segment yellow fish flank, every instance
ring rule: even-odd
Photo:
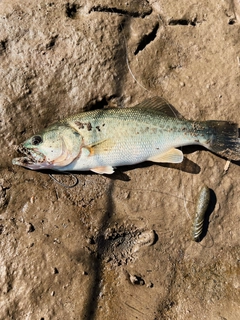
[[[16,158],[12,161],[14,165],[19,165],[33,170],[44,169],[50,169],[58,171],[85,171],[89,170],[102,174],[112,174],[115,166],[132,165],[146,161],[176,163],[182,162],[183,158],[182,151],[175,148],[187,145],[201,145],[213,152],[232,160],[240,161],[240,140],[238,136],[238,125],[232,122],[211,120],[207,121],[192,121],[184,119],[175,108],[159,97],[153,97],[131,108],[117,108],[96,110],[82,113],[63,120],[50,126],[41,132],[34,135],[19,146],[18,150],[23,153],[25,157]]]

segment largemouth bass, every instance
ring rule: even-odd
[[[115,166],[132,165],[146,161],[166,163],[180,163],[183,159],[183,152],[176,147],[188,145],[201,145],[219,155],[232,160],[240,160],[240,140],[238,136],[238,125],[232,122],[211,120],[207,121],[192,121],[184,119],[175,108],[159,97],[153,97],[131,108],[115,108],[90,111],[81,113],[63,120],[50,126],[41,132],[36,134],[21,144],[18,150],[26,156],[13,159],[13,164],[25,167],[33,170],[48,169],[59,171],[91,171],[101,174],[112,174]]]

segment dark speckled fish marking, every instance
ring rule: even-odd
[[[88,122],[87,125],[87,130],[90,131],[92,130],[92,126],[90,122]]]
[[[92,130],[92,126],[90,122],[87,123],[83,123],[79,121],[75,121],[75,123],[79,129],[84,129],[86,125],[88,131],[91,131]]]
[[[76,126],[80,129],[84,129],[84,124],[83,123],[79,121],[75,121]]]

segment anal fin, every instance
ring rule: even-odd
[[[112,166],[101,166],[103,167],[98,167],[90,169],[93,172],[100,174],[111,174],[115,171],[114,170]]]
[[[178,149],[173,148],[165,152],[155,156],[153,156],[147,159],[149,161],[160,163],[181,163],[183,160],[183,155],[182,151]]]

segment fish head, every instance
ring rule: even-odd
[[[12,164],[22,166],[33,170],[46,169],[60,170],[69,164],[80,155],[81,151],[82,139],[81,135],[73,128],[65,124],[56,124],[46,129],[41,132],[34,135],[21,144],[17,150],[25,155],[22,157],[13,159]]]

